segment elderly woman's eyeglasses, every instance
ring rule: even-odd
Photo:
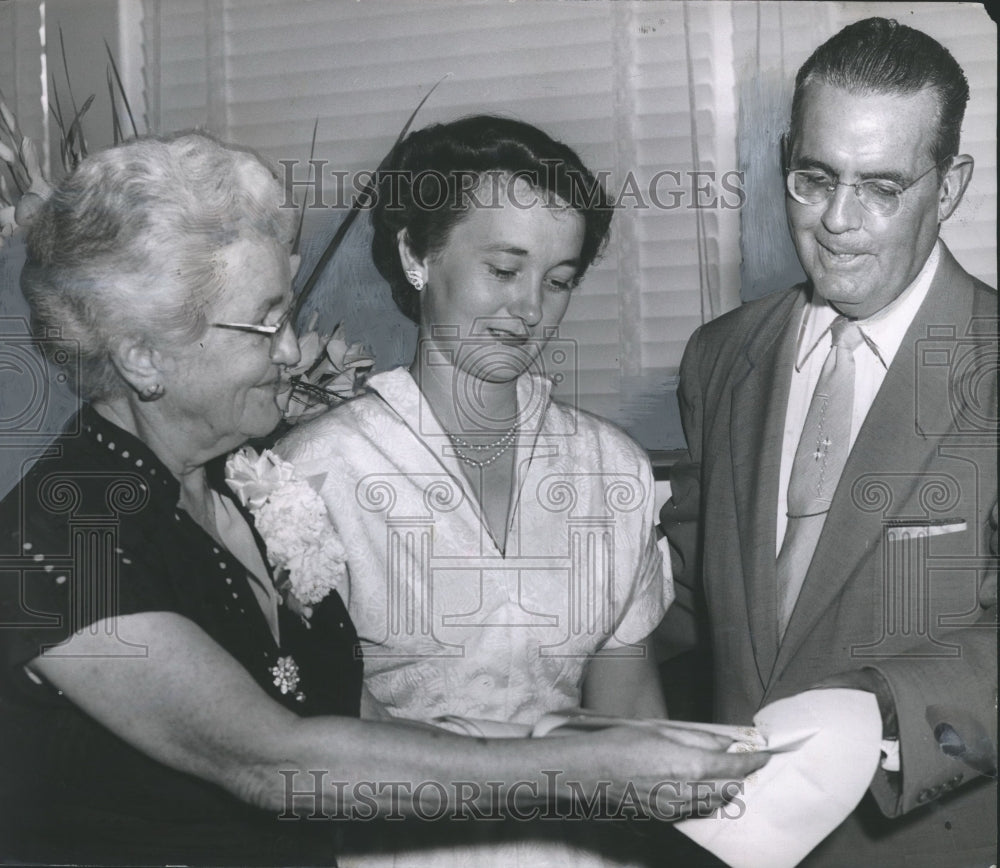
[[[801,204],[813,205],[825,203],[835,194],[837,186],[852,187],[860,203],[868,212],[878,216],[891,217],[900,210],[903,193],[951,158],[949,157],[932,166],[907,184],[903,185],[889,179],[869,179],[853,184],[840,182],[838,178],[820,169],[786,169],[786,188],[793,199]]]
[[[213,327],[227,329],[262,335],[270,338],[270,351],[272,355],[276,351],[282,335],[291,322],[292,305],[290,306],[275,324],[264,324],[216,322],[209,323]]]

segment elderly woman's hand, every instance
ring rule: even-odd
[[[769,754],[752,752],[726,752],[734,742],[725,736],[691,730],[658,730],[653,727],[622,726],[602,731],[604,741],[602,756],[607,758],[634,757],[634,773],[626,774],[624,768],[608,768],[608,781],[627,781],[624,787],[611,783],[607,795],[610,816],[614,816],[615,807],[620,805],[623,815],[629,816],[629,805],[635,803],[651,818],[666,821],[675,821],[689,816],[705,817],[744,792],[742,780],[769,761]]]

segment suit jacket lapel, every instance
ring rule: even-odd
[[[747,601],[747,611],[756,664],[762,686],[767,684],[777,653],[776,620],[776,513],[784,422],[799,323],[806,295],[800,290],[783,299],[770,316],[745,344],[744,370],[737,372],[732,394],[731,438],[737,521]]]
[[[928,295],[910,325],[849,455],[811,564],[779,651],[775,674],[789,662],[846,583],[850,582],[869,557],[881,556],[879,543],[887,508],[896,514],[921,482],[921,471],[935,457],[942,433],[950,431],[954,425],[949,390],[949,369],[947,365],[927,365],[919,357],[919,340],[935,334],[934,327],[948,329],[951,336],[961,338],[972,311],[971,280],[942,245],[942,257]],[[891,506],[866,497],[866,483],[877,483],[889,468],[907,468],[904,476],[894,478]]]

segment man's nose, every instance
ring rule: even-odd
[[[833,234],[840,234],[860,227],[863,221],[864,209],[856,193],[856,188],[851,185],[839,184],[828,201],[822,215],[822,221],[826,229]]]

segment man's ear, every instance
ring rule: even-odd
[[[147,398],[151,395],[163,395],[163,379],[165,371],[165,361],[160,352],[136,338],[125,338],[112,348],[111,360],[122,379],[141,397]]]
[[[974,160],[971,156],[962,154],[952,158],[951,164],[940,185],[939,192],[938,221],[943,222],[949,218],[960,203],[973,174]]]
[[[407,230],[404,228],[397,233],[397,247],[404,272],[416,271],[426,285],[427,280],[427,273],[426,260],[416,256],[411,247],[410,241]]]
[[[786,171],[790,166],[791,154],[791,146],[789,132],[784,132],[781,137],[779,144],[779,155],[781,162],[780,166],[782,177]]]

